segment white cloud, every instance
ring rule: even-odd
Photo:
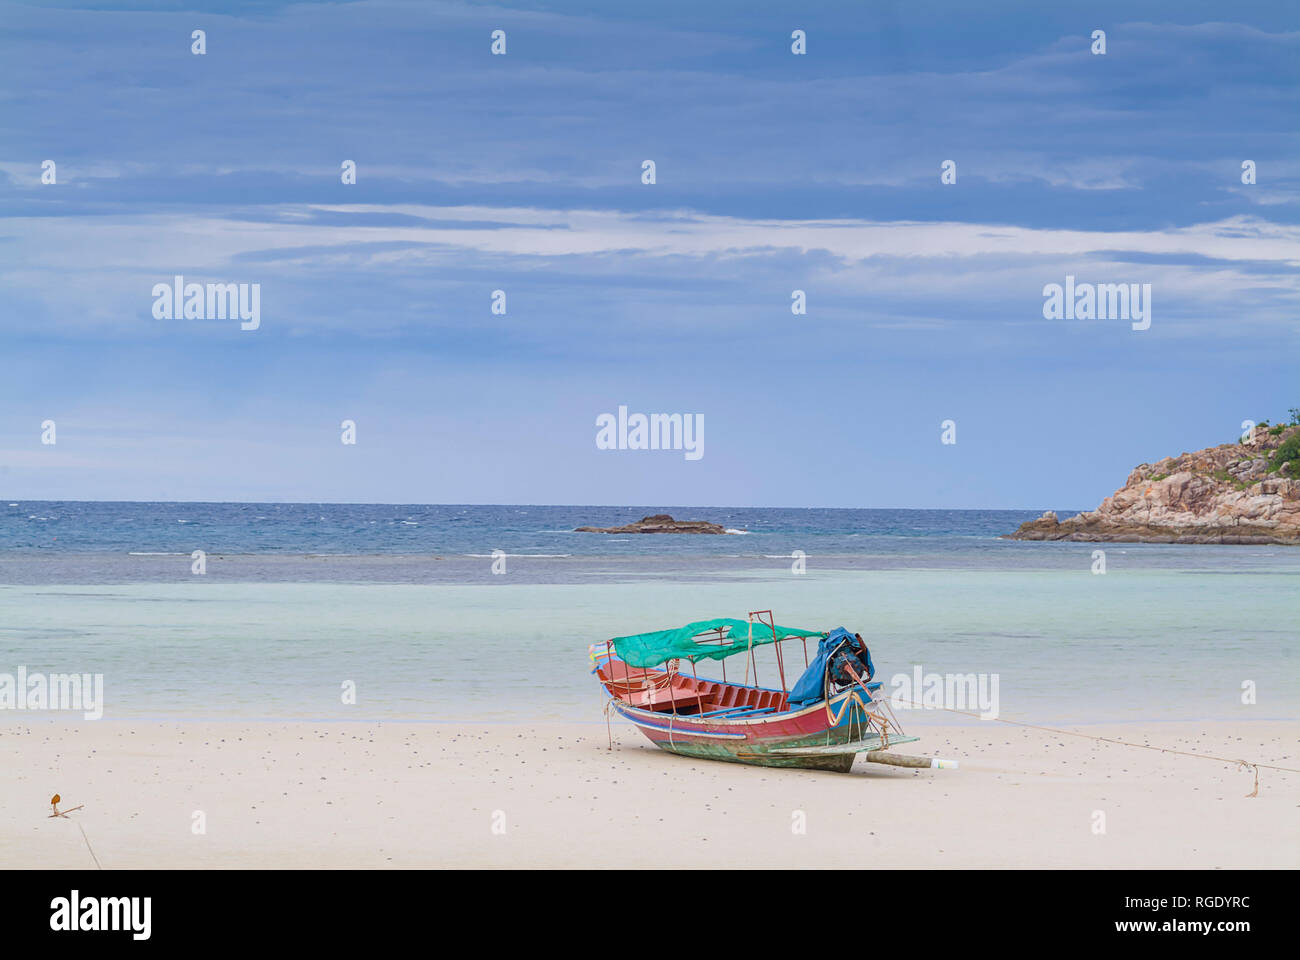
[[[180,273],[197,282],[260,282],[264,315],[274,328],[302,336],[333,329],[363,330],[378,335],[438,326],[463,327],[465,311],[479,308],[478,286],[545,284],[529,314],[557,337],[570,325],[582,330],[596,312],[619,318],[618,335],[631,337],[642,327],[735,330],[783,289],[812,288],[823,318],[845,325],[894,324],[909,316],[919,321],[1040,320],[1042,286],[1072,273],[1084,281],[1154,283],[1164,318],[1205,318],[1197,330],[1227,333],[1218,318],[1231,317],[1237,326],[1293,325],[1300,293],[1294,272],[1300,265],[1300,227],[1247,216],[1166,229],[1109,231],[952,222],[746,219],[677,211],[663,213],[494,207],[357,204],[263,207],[264,221],[158,213],[74,218],[18,218],[7,222],[9,259],[0,269],[0,289],[13,307],[0,321],[5,329],[67,335],[109,329],[126,336],[171,336],[175,325],[151,319],[152,286]],[[184,326],[190,335],[229,332],[227,324],[193,321]],[[394,225],[368,225],[384,213],[403,217]]]
[[[166,271],[179,264],[189,269],[229,269],[239,257],[308,250],[295,258],[307,262],[333,251],[365,263],[421,259],[408,251],[374,253],[362,245],[399,243],[426,244],[484,254],[536,257],[613,254],[650,256],[741,257],[781,250],[803,253],[822,251],[849,263],[874,257],[1085,256],[1106,250],[1143,255],[1189,255],[1233,261],[1266,261],[1289,267],[1300,266],[1300,225],[1282,224],[1247,216],[1169,229],[1111,231],[951,222],[748,219],[687,213],[657,217],[616,211],[398,205],[273,207],[277,221],[252,222],[209,216],[159,214],[76,218],[12,218],[7,229],[23,245],[16,262],[59,269],[114,268]],[[362,214],[393,213],[439,220],[502,223],[500,227],[326,225],[292,218],[309,217],[312,211]],[[536,230],[536,226],[563,227],[557,230]]]

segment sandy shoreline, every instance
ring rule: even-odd
[[[1263,770],[1258,797],[1248,800],[1253,775],[1233,766],[1002,725],[918,726],[907,752],[960,759],[960,771],[908,771],[859,762],[849,774],[778,770],[684,759],[659,752],[630,727],[615,726],[611,753],[604,725],[550,724],[538,727],[366,722],[21,722],[10,716],[0,728],[0,764],[6,784],[0,795],[0,866],[10,868],[94,868],[79,823],[104,868],[654,867],[1295,867],[1300,864],[1300,775]],[[1092,726],[1083,732],[1300,768],[1298,723],[1206,721]],[[86,804],[69,819],[47,819],[49,797],[57,791],[65,807]],[[195,810],[204,814],[206,833],[193,833]],[[1105,833],[1093,833],[1098,811],[1105,816]]]

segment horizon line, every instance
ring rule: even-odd
[[[197,499],[166,500],[76,499],[48,500],[25,498],[16,498],[12,501],[0,496],[0,501],[7,505],[20,504],[92,503],[113,504],[216,504],[322,506],[396,506],[419,507],[536,507],[649,509],[656,506],[647,504],[537,503],[518,503],[382,501],[215,500]],[[870,507],[713,504],[709,505],[661,504],[656,508],[778,510],[907,510],[919,512],[979,511],[1024,512],[1040,509],[1024,507],[914,507],[880,506]]]

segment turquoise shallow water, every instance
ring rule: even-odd
[[[0,670],[104,673],[107,717],[525,720],[601,721],[601,698],[589,673],[588,643],[615,635],[771,607],[780,623],[820,628],[844,625],[862,632],[872,648],[880,680],[911,671],[998,674],[1001,715],[1045,723],[1218,718],[1300,719],[1300,554],[1238,552],[1244,562],[1182,563],[1170,571],[1124,561],[1126,554],[1111,544],[1105,576],[1089,572],[1090,545],[1073,545],[1081,560],[1067,569],[819,569],[796,576],[783,567],[731,571],[725,579],[626,577],[582,583],[519,582],[508,575],[473,584],[226,582],[194,577],[188,581],[87,585],[0,584]],[[776,664],[767,650],[757,665],[761,682],[776,682]],[[344,705],[339,692],[344,681],[356,682],[357,704]],[[1240,703],[1244,681],[1257,684],[1257,705]],[[786,664],[792,675],[803,662],[795,646]]]

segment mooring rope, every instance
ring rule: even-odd
[[[78,821],[77,824],[89,851],[98,869],[102,870],[103,869],[90,843],[82,825]]]
[[[888,698],[920,706],[924,709],[936,709],[982,719],[990,719],[1000,722],[1068,736],[1074,736],[1112,744],[1152,750],[1160,752],[1232,764],[1252,769],[1255,775],[1254,791],[1247,796],[1256,796],[1258,792],[1258,770],[1262,768],[1283,772],[1300,773],[1300,769],[1265,763],[1254,762],[1238,758],[1229,758],[1203,753],[1137,743],[1116,738],[1083,733],[998,717],[986,717],[982,714],[945,707],[929,706],[914,700],[895,696]]]

